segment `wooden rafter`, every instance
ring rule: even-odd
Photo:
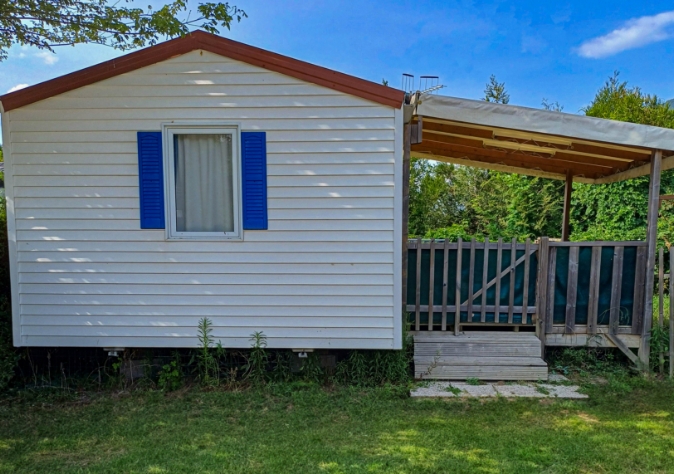
[[[423,143],[411,146],[413,151],[440,156],[447,156],[451,158],[466,158],[471,160],[497,164],[503,164],[516,167],[538,169],[553,173],[565,175],[567,171],[572,170],[575,174],[593,178],[613,173],[613,169],[598,165],[574,163],[554,158],[538,156],[515,152],[508,152],[495,149],[480,148],[470,145],[468,140],[451,138],[451,141],[438,141],[424,139]]]
[[[422,140],[411,147],[416,156],[460,164],[469,163],[483,168],[555,178],[565,180],[567,173],[572,173],[578,182],[600,183],[623,179],[632,174],[643,174],[640,169],[649,163],[652,151],[646,149],[544,134],[440,119],[432,117],[423,117]]]

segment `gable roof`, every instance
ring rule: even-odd
[[[398,108],[402,106],[405,93],[396,89],[265,50],[201,31],[195,31],[185,36],[154,45],[96,65],[26,88],[0,96],[0,102],[5,112],[122,74],[196,50],[202,50],[260,67],[308,82],[329,88],[391,107]]]

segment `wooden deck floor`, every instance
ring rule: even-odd
[[[415,378],[420,379],[451,380],[464,380],[468,378],[476,378],[484,380],[547,380],[548,368],[542,357],[540,340],[533,333],[517,332],[498,332],[477,331],[463,333],[457,336],[451,333],[431,332],[425,333],[419,332],[414,335],[414,346]]]

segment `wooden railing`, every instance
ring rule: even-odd
[[[408,242],[408,263],[407,310],[410,315],[411,328],[415,330],[445,330],[453,328],[457,333],[463,325],[532,325],[538,320],[542,325],[541,331],[552,334],[641,333],[643,316],[646,246],[644,242],[556,242],[544,237],[536,242],[519,243],[513,241],[455,242],[416,239]]]
[[[594,335],[599,332],[614,334],[640,334],[643,324],[646,242],[554,242],[542,237],[541,263],[538,288],[539,302],[543,305],[538,312],[545,323],[545,333],[582,334]]]
[[[463,325],[481,324],[494,325],[532,325],[536,308],[535,302],[536,260],[538,245],[530,242],[519,244],[514,240],[506,244],[500,239],[496,242],[478,242],[474,240],[470,242],[424,241],[417,239],[408,243],[408,274],[407,311],[411,316],[410,325],[413,330],[444,331],[453,328],[457,334]]]

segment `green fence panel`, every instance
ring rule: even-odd
[[[442,321],[444,252],[441,240],[434,252],[433,305],[433,325],[440,325]],[[429,304],[431,249],[421,249],[420,307]],[[456,305],[456,273],[457,249],[448,249],[447,284],[447,296],[446,305]],[[418,250],[414,249],[408,252],[408,272],[407,305],[416,306],[416,291]],[[462,252],[461,281],[461,303],[466,302],[469,296],[470,249],[464,248]],[[484,249],[475,249],[473,294],[482,288],[484,261]],[[528,306],[534,306],[536,300],[537,254],[530,255]],[[515,268],[515,293],[514,306],[520,306],[523,302],[524,276],[524,263]],[[487,273],[487,282],[493,280],[497,274],[497,248],[489,249],[489,257]],[[499,299],[500,305],[507,306],[509,302],[510,286],[510,276],[508,274],[502,278]],[[478,308],[469,319],[466,311],[461,311],[461,322],[481,323],[481,313]],[[487,291],[486,305],[496,305],[496,286],[492,285]],[[511,253],[509,249],[502,252],[501,272],[510,266]],[[427,325],[429,316],[427,311],[420,311],[420,325]],[[486,322],[492,323],[496,321],[495,312],[486,312]],[[507,323],[508,317],[507,312],[501,312],[498,316],[498,323]],[[522,324],[522,315],[516,312],[513,316],[513,323]],[[447,324],[452,324],[455,313],[447,311]],[[408,317],[409,323],[415,323],[415,312],[410,310]],[[478,296],[474,301],[474,305],[481,305],[482,296]],[[524,254],[525,250],[518,250],[516,256],[519,260]],[[533,319],[530,314],[524,323],[531,324]]]

